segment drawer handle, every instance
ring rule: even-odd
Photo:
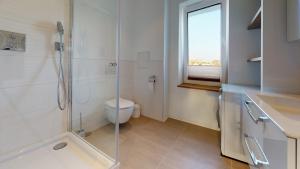
[[[248,113],[253,121],[257,124],[259,122],[263,122],[269,118],[265,116],[261,116],[257,118],[254,116],[249,106],[250,103],[252,103],[252,101],[245,101],[244,104]]]
[[[254,166],[259,168],[263,166],[268,166],[269,164],[269,162],[266,156],[258,142],[256,138],[248,136],[247,134],[243,135],[245,136],[244,140],[248,151],[250,155],[252,161],[254,165]],[[255,148],[259,150],[259,154],[255,154],[255,150],[254,152],[250,147],[249,142],[248,140],[252,140],[252,144],[253,142],[254,144],[257,148]],[[258,159],[257,157],[261,157],[263,159]]]

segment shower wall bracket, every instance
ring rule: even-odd
[[[58,51],[64,51],[64,43],[62,44],[59,42],[55,42],[55,50]],[[62,48],[62,49],[61,50],[61,48]]]

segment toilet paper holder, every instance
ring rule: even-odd
[[[154,75],[150,76],[149,75],[148,82],[151,83],[156,83],[156,76]]]

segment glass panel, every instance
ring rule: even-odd
[[[116,159],[116,148],[115,125],[107,119],[115,120],[116,112],[116,102],[110,101],[115,98],[116,92],[116,77],[117,79],[116,71],[117,67],[116,62],[116,13],[117,5],[116,0],[74,0],[73,9],[73,38],[72,79],[72,130],[87,141],[112,158]]]
[[[209,7],[190,12],[188,14],[188,58],[189,56],[188,65],[188,75],[189,79],[194,80],[206,80],[219,81],[221,73],[221,5],[216,5]]]

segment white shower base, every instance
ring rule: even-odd
[[[70,133],[67,133],[57,138],[29,148],[19,151],[16,153],[9,154],[4,157],[0,157],[0,169],[115,169],[114,165],[114,161],[104,154],[96,150],[90,146],[84,141]],[[64,148],[57,151],[53,150],[54,145],[61,142],[66,142],[69,144]]]

